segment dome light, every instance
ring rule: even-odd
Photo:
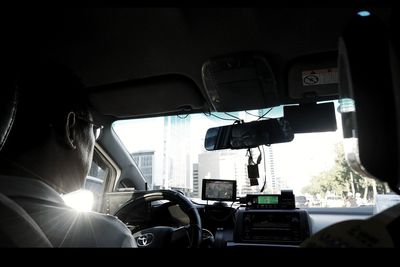
[[[372,14],[368,11],[360,11],[356,14],[362,17],[366,17],[371,15]]]

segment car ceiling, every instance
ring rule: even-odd
[[[11,49],[20,56],[29,53],[48,55],[76,71],[86,85],[91,88],[122,82],[155,77],[167,74],[180,74],[189,78],[196,84],[203,96],[206,96],[202,80],[201,69],[204,62],[213,57],[241,51],[261,51],[266,55],[276,77],[281,99],[287,98],[286,77],[285,69],[290,61],[300,56],[329,51],[336,51],[340,33],[347,20],[361,9],[355,8],[86,8],[76,9],[31,10],[6,10],[3,24],[13,24],[9,29]],[[371,8],[370,9],[388,24],[391,8]]]

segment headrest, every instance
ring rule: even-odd
[[[399,74],[398,67],[398,57],[394,55],[395,51],[390,39],[390,34],[384,23],[376,16],[372,14],[365,16],[354,16],[343,32],[339,42],[339,91],[344,133],[346,157],[350,166],[361,174],[387,182],[394,191],[399,192],[399,139],[400,126],[399,115],[400,101],[398,83]]]
[[[6,84],[5,87],[0,90],[0,151],[5,143],[14,121],[17,108],[17,93],[14,85]]]

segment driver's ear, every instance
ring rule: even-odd
[[[64,133],[66,143],[70,149],[76,149],[76,143],[75,145],[76,139],[76,134],[75,130],[76,120],[76,114],[73,112],[69,112],[65,123],[65,135]]]

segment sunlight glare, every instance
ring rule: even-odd
[[[78,211],[83,211],[83,212],[92,210],[92,208],[94,200],[94,196],[92,192],[88,190],[81,189],[76,191],[75,191],[62,196],[63,199],[66,205]]]

